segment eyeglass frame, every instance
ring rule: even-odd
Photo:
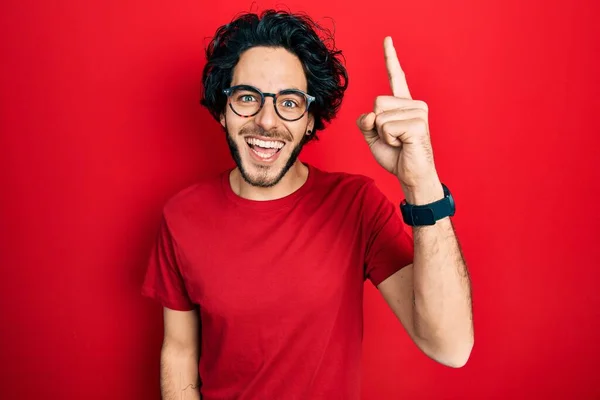
[[[223,89],[223,94],[227,95],[229,106],[234,113],[239,116],[245,118],[249,118],[258,114],[264,106],[267,97],[272,97],[274,109],[278,116],[285,121],[292,122],[300,120],[308,111],[310,106],[316,99],[316,98],[299,89],[284,89],[276,93],[263,92],[259,89],[251,85],[241,84],[243,85],[235,85],[225,89]],[[261,97],[261,103],[257,111],[250,115],[243,115],[237,112],[233,107],[230,101],[229,102],[230,97],[235,90],[241,88],[248,89],[257,92]],[[276,105],[277,97],[282,94],[293,93],[297,93],[303,95],[306,99],[306,106],[304,111],[298,118],[292,119],[284,118],[279,112]]]

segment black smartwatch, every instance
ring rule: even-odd
[[[429,204],[421,205],[412,205],[403,200],[400,205],[401,213],[404,221],[407,225],[414,226],[421,226],[434,225],[436,221],[455,214],[455,202],[448,188],[442,183],[444,194],[444,198]]]

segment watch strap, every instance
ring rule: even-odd
[[[423,205],[412,205],[403,200],[401,204],[401,212],[405,223],[411,226],[434,225],[436,221],[455,214],[455,206],[454,201],[447,187],[442,183],[444,193],[444,197],[437,201]]]

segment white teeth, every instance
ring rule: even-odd
[[[273,155],[260,152],[261,151],[257,151],[253,149],[251,150],[255,152],[255,154],[256,154],[260,157],[264,159],[267,159],[272,157]]]
[[[284,146],[284,142],[274,141],[265,141],[254,138],[247,138],[246,140],[248,144],[261,147],[264,148],[271,148],[280,149]]]

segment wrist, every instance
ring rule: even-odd
[[[444,198],[444,190],[441,181],[437,178],[432,179],[415,186],[409,186],[401,185],[405,196],[406,202],[412,205],[423,205],[435,202]]]

